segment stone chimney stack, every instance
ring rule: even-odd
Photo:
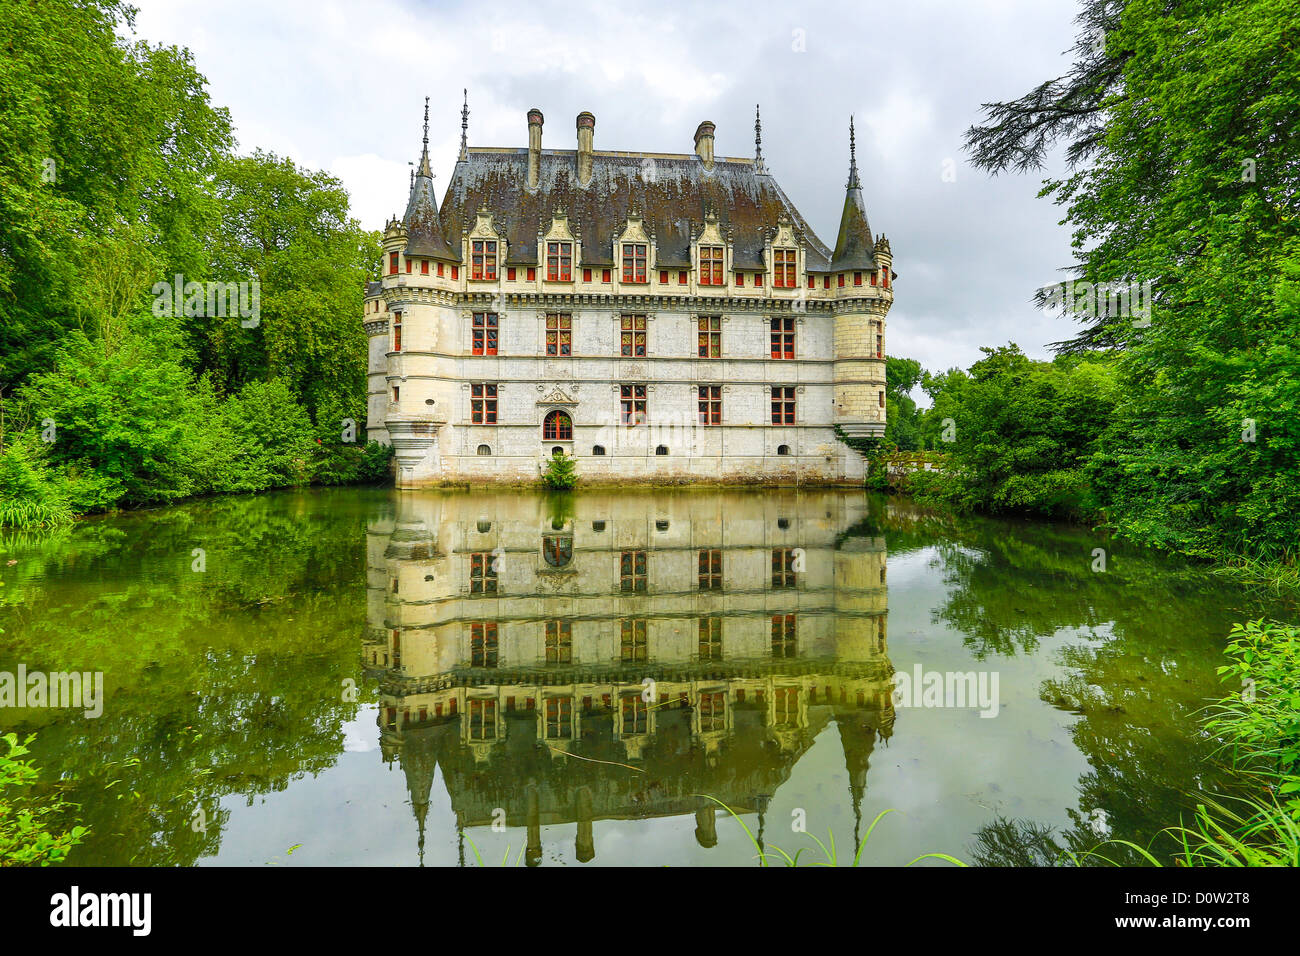
[[[540,172],[540,159],[544,118],[542,112],[538,108],[533,108],[527,113],[529,151],[527,181],[528,189],[535,189],[539,186]]]
[[[580,186],[587,186],[591,180],[593,171],[593,151],[595,118],[591,112],[583,111],[577,115],[577,138],[578,142],[577,163],[578,181]]]
[[[715,123],[706,120],[700,123],[694,135],[695,151],[704,164],[706,169],[712,169],[714,161],[714,141]]]

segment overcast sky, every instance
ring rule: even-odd
[[[752,156],[754,106],[763,106],[763,153],[771,171],[825,243],[834,246],[847,172],[849,116],[856,115],[858,158],[872,230],[890,237],[898,279],[888,327],[890,354],[917,358],[929,370],[968,365],[980,357],[979,347],[1014,341],[1034,357],[1049,357],[1048,344],[1072,335],[1072,324],[1033,309],[1029,297],[1070,262],[1069,237],[1057,207],[1036,197],[1042,175],[990,177],[967,166],[960,142],[983,102],[1012,98],[1068,67],[1078,0],[877,0],[802,8],[796,3],[629,3],[533,2],[528,4],[313,0],[136,0],[138,37],[191,48],[216,104],[230,108],[241,150],[266,149],[340,177],[363,226],[374,229],[405,206],[410,162],[419,156],[423,96],[431,95],[430,148],[440,198],[453,166],[460,135],[461,90],[469,90],[471,146],[526,146],[526,110],[536,105],[546,116],[544,147],[575,148],[577,112],[595,113],[595,148],[690,153],[697,123],[713,120],[719,156]]]

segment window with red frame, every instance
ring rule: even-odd
[[[679,285],[686,285],[688,281],[688,273],[685,271],[678,271],[678,279]]]
[[[645,385],[620,385],[620,409],[621,421],[623,425],[632,426],[643,424],[647,421],[647,401],[646,394],[647,390]]]
[[[735,273],[735,280],[736,284],[739,288],[744,286],[744,277],[743,273]]]
[[[698,397],[699,419],[701,425],[721,425],[721,386],[715,385],[700,385],[698,389]]]
[[[841,273],[837,277],[837,286],[841,288],[845,287],[845,274]]]
[[[471,623],[471,667],[495,668],[498,666],[498,621],[480,621]]]
[[[700,720],[700,729],[702,733],[717,732],[726,730],[725,707],[725,692],[702,692],[699,698]]]
[[[642,357],[646,355],[646,315],[621,315],[621,330],[620,353],[623,356]]]
[[[797,574],[795,568],[796,556],[795,549],[785,548],[772,549],[771,558],[771,587],[775,589],[797,588]]]
[[[553,241],[547,243],[547,281],[572,281],[572,242]]]
[[[602,283],[611,283],[611,269],[602,269]]]
[[[669,274],[667,270],[661,270],[659,274],[659,282],[662,284],[667,284],[669,280]]]
[[[793,359],[795,355],[795,320],[793,316],[770,318],[770,353],[772,359]]]
[[[496,424],[498,409],[498,385],[489,383],[473,383],[471,387],[471,424]]]
[[[402,324],[401,322],[402,312],[393,312],[393,352],[402,352]]]
[[[491,740],[496,739],[497,732],[496,721],[497,701],[493,699],[471,699],[468,703],[468,735],[470,740]]]
[[[754,285],[758,287],[764,286],[763,285],[764,278],[762,272],[754,275]]]
[[[719,246],[701,246],[699,250],[700,266],[700,285],[720,286],[724,284],[723,271],[723,248]]]
[[[592,270],[589,268],[585,268],[583,271],[583,282],[592,282]]]
[[[457,265],[453,265],[451,268],[451,277],[454,281],[458,279],[458,275],[459,269]]]
[[[698,590],[720,590],[722,586],[722,551],[718,549],[699,549],[698,554]]]
[[[862,272],[854,272],[854,286],[862,286]]]
[[[830,289],[830,276],[823,276],[823,289]]]
[[[627,283],[645,283],[647,279],[647,245],[642,243],[624,243],[622,249],[622,282]]]
[[[429,265],[428,260],[421,259],[421,275],[429,275]]]
[[[876,358],[883,358],[883,336],[880,334],[876,334]]]
[[[477,594],[498,593],[498,580],[497,569],[493,554],[489,552],[476,552],[470,554],[470,594]]]
[[[771,418],[772,424],[781,425],[791,425],[795,423],[795,388],[791,386],[776,386],[771,388]]]
[[[493,240],[472,240],[472,265],[471,278],[475,280],[492,280],[497,278],[497,242]]]
[[[529,267],[527,270],[527,281],[536,281],[536,267]]]
[[[554,356],[571,356],[572,338],[572,316],[568,314],[549,313],[546,318],[546,354]]]
[[[774,658],[792,658],[796,656],[797,645],[796,619],[794,614],[784,614],[771,617],[772,651]]]
[[[543,425],[543,438],[547,441],[572,441],[572,421],[568,413],[561,410],[553,410],[545,417]]]
[[[699,316],[698,321],[698,357],[720,357],[721,323],[721,316]]]
[[[399,270],[399,252],[392,252],[390,255],[390,274],[396,274]]]
[[[498,313],[475,312],[472,318],[472,355],[498,355]]]
[[[507,272],[507,279],[510,281],[515,281],[517,274],[517,269],[514,267],[508,267]]]
[[[883,287],[887,289],[890,287],[890,276],[888,268],[881,270],[881,279]]]
[[[877,286],[878,282],[878,277],[876,272],[872,272],[870,275],[870,285],[873,287]]]
[[[412,272],[413,263],[411,259],[407,259],[405,263],[405,270],[407,274],[411,274]]]
[[[774,274],[774,288],[796,288],[796,249],[775,249],[774,254],[775,263]]]
[[[444,277],[444,263],[438,262],[436,271],[438,277]]]

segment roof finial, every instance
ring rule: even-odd
[[[428,156],[428,119],[429,99],[427,95],[425,99],[422,151],[417,170],[413,170],[412,188],[416,177],[432,177],[430,164]]]
[[[759,104],[756,104],[756,117],[754,126],[755,130],[756,144],[756,151],[755,162],[756,172],[761,174],[766,172],[765,165],[762,157],[761,148],[761,120]]]
[[[430,97],[426,95],[425,99],[423,127],[423,148],[427,153],[428,135],[429,105]]]
[[[467,88],[463,88],[464,101],[461,113],[462,124],[461,122],[462,132],[461,145],[459,161],[467,161],[467,135],[469,111],[467,97]]]
[[[856,165],[856,153],[855,138],[854,119],[851,114],[850,125],[850,147],[851,159],[849,179],[847,186],[848,189],[861,188],[860,182]]]

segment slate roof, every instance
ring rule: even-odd
[[[833,253],[817,236],[775,180],[748,159],[718,158],[710,171],[696,155],[595,151],[591,183],[582,188],[577,183],[577,150],[542,150],[538,189],[526,189],[528,149],[470,148],[455,168],[439,211],[432,199],[432,181],[418,175],[407,212],[408,254],[457,259],[459,231],[472,229],[477,211],[485,205],[508,240],[507,265],[533,266],[538,262],[538,232],[547,230],[557,208],[567,213],[570,228],[582,239],[581,267],[614,267],[612,240],[633,208],[641,213],[646,231],[655,235],[660,268],[691,268],[690,239],[703,227],[707,213],[714,213],[733,246],[733,268],[740,270],[764,270],[764,243],[784,214],[806,242],[808,272],[829,272]],[[845,211],[855,219],[840,230],[846,268],[873,268],[872,241],[860,190],[846,199]]]

